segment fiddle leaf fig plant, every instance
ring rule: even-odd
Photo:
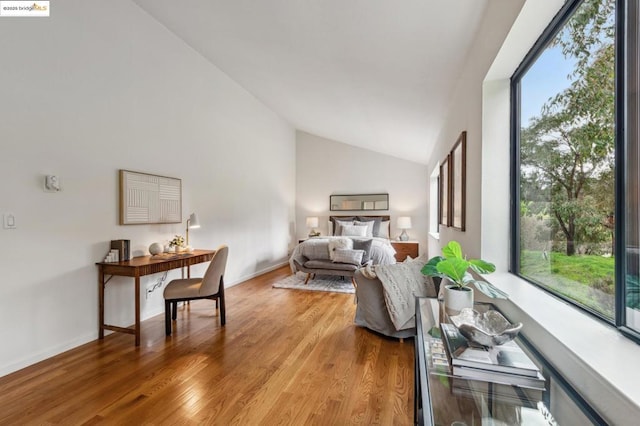
[[[482,259],[467,259],[463,256],[460,244],[456,241],[450,241],[447,245],[442,248],[443,256],[436,256],[430,259],[423,267],[421,271],[424,275],[449,279],[454,285],[461,289],[473,283],[477,289],[489,297],[494,298],[502,298],[506,299],[508,295],[485,281],[476,280],[469,271],[470,269],[480,274],[488,274],[495,271],[495,265]]]

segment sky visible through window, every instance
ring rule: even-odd
[[[575,68],[575,61],[564,57],[560,47],[548,47],[533,64],[522,79],[521,90],[521,126],[526,128],[530,123],[530,119],[536,116],[540,116],[541,109],[546,102],[552,97],[569,87],[571,82],[568,76],[572,73]]]

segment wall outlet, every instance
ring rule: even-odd
[[[3,218],[3,228],[6,229],[16,229],[16,219],[14,214],[12,213],[4,213]]]

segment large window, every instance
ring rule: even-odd
[[[514,78],[519,94],[516,110],[518,123],[516,139],[518,144],[517,170],[519,210],[516,215],[518,240],[514,267],[520,275],[606,318],[614,319],[615,223],[615,38],[615,2],[611,0],[585,0],[567,5],[540,47],[528,57],[529,63]]]
[[[569,0],[512,77],[512,121],[513,153],[512,190],[515,202],[512,213],[513,237],[511,267],[513,272],[592,313],[611,322],[616,321],[616,297],[620,298],[624,279],[616,278],[617,259],[624,257],[618,253],[621,218],[616,193],[616,179],[620,178],[615,156],[620,154],[621,122],[618,100],[622,82],[615,75],[621,75],[618,66],[624,62],[618,52],[622,38],[624,1],[606,0]],[[633,221],[638,223],[637,211]]]

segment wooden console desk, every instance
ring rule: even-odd
[[[135,257],[128,261],[114,262],[99,262],[95,264],[99,267],[99,338],[104,339],[104,330],[116,331],[135,335],[135,345],[140,346],[140,277],[156,273],[187,267],[187,276],[190,277],[190,265],[211,261],[216,250],[195,250],[191,253],[157,256],[147,256]],[[105,324],[104,313],[105,288],[107,283],[114,276],[120,276],[133,277],[135,284],[135,323],[132,329]]]

